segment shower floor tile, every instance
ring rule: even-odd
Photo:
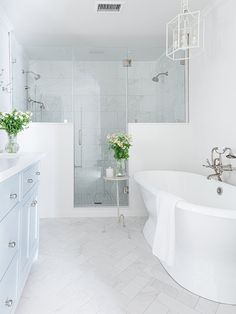
[[[74,203],[75,207],[90,206],[111,206],[115,207],[116,205],[116,199],[112,198],[114,197],[108,193],[82,193],[77,193],[76,191],[74,198]],[[121,196],[120,194],[120,206],[128,206],[128,199],[127,195],[122,194]]]
[[[142,234],[144,219],[140,218],[127,218],[127,223],[132,239],[128,239],[126,230],[118,226],[115,218],[84,218],[80,219],[41,219],[41,236],[39,260],[35,263],[25,287],[22,298],[15,314],[139,314],[143,313],[150,314],[175,314],[211,314],[236,313],[236,306],[227,306],[203,299],[187,291],[174,282],[161,265],[156,257],[154,257]],[[106,224],[106,232],[102,231]]]

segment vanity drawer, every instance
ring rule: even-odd
[[[29,168],[25,171],[23,173],[23,197],[39,180],[40,175],[39,164],[35,164],[35,165]]]
[[[0,280],[1,280],[9,265],[18,250],[19,240],[19,206],[17,206],[1,221],[0,226]]]
[[[11,313],[16,304],[17,290],[17,258],[15,257],[12,262],[3,278],[0,283],[0,313],[3,314],[7,314]]]
[[[0,183],[0,222],[4,217],[19,201],[19,187],[20,189],[19,181],[19,175],[16,175]]]

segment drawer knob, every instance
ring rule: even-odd
[[[27,182],[29,183],[33,183],[33,179],[28,179]]]
[[[40,174],[40,171],[37,171],[36,174],[38,176],[40,176],[41,172]]]
[[[11,194],[10,195],[10,199],[14,199],[13,200],[17,199],[18,195],[15,193]]]
[[[37,201],[35,200],[31,203],[31,207],[35,207],[37,205]]]
[[[14,241],[10,242],[9,241],[8,247],[11,248],[15,248],[16,246],[16,242]]]
[[[5,305],[8,307],[12,307],[13,305],[13,300],[12,299],[8,299],[5,301]]]

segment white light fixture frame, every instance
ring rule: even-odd
[[[177,16],[167,23],[166,28],[166,56],[173,60],[186,60],[190,59],[194,50],[198,50],[202,47],[203,33],[201,26],[201,14],[199,10],[192,12],[189,11],[188,0],[181,0],[182,13],[178,14]]]

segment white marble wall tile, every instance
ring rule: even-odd
[[[66,78],[71,79],[72,75],[72,61],[67,61],[59,60],[61,61],[47,60],[30,60],[30,69],[35,72],[40,74],[42,79],[47,78]]]
[[[117,112],[126,110],[126,97],[122,95],[115,95],[117,96],[110,95],[100,96],[101,110],[104,111],[115,111]]]

